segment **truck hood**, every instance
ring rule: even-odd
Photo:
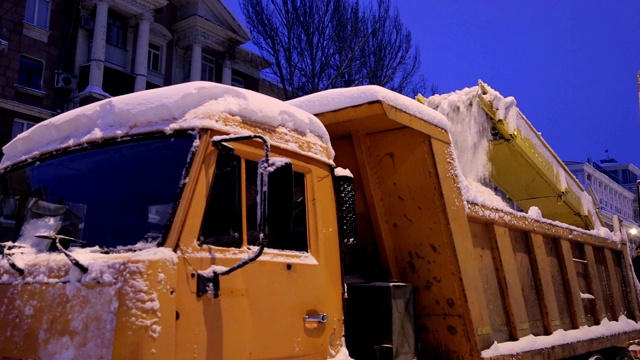
[[[22,276],[4,259],[0,260],[0,357],[53,359],[72,358],[114,358],[127,352],[134,358],[136,351],[152,352],[161,338],[174,335],[170,330],[175,310],[171,311],[171,301],[165,302],[169,306],[165,315],[160,304],[164,296],[173,295],[177,257],[170,249],[154,248],[132,253],[118,254],[100,254],[88,248],[71,253],[89,270],[85,274],[61,253],[13,254],[10,259],[25,271]],[[163,337],[163,323],[167,323],[165,329]],[[131,349],[136,342],[136,350]]]

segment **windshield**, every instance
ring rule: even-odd
[[[160,242],[173,214],[190,154],[195,144],[193,134],[176,134],[116,141],[98,147],[70,152],[12,170],[3,175],[3,191],[0,201],[0,242],[12,241],[29,244],[42,252],[50,247],[50,241],[33,236],[37,234],[56,234],[84,241],[89,247],[113,248],[131,246],[142,242],[156,244]]]

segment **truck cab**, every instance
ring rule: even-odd
[[[0,232],[3,257],[0,266],[0,358],[127,358],[226,359],[325,358],[338,354],[342,346],[342,299],[337,226],[332,183],[332,149],[320,122],[308,113],[258,94],[211,83],[196,82],[115,98],[80,108],[37,126],[8,145],[2,165],[2,225]],[[290,167],[290,196],[271,201],[268,225],[277,223],[280,216],[289,216],[287,228],[261,232],[259,224],[259,163],[266,155],[272,159],[285,158]],[[269,145],[265,154],[265,143],[245,134],[260,135]],[[251,264],[234,269],[249,258]]]

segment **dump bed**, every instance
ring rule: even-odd
[[[542,218],[535,210],[524,213],[493,205],[490,196],[479,196],[462,175],[450,139],[447,120],[414,101],[376,87],[366,87],[349,94],[347,89],[326,92],[295,100],[291,103],[315,114],[327,127],[335,153],[336,166],[349,168],[353,174],[356,188],[357,240],[345,266],[347,273],[369,281],[387,279],[413,285],[415,306],[414,326],[420,358],[511,358],[514,354],[523,359],[551,359],[567,357],[621,344],[640,337],[639,313],[627,248],[624,240],[605,229],[590,231]]]

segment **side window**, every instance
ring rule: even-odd
[[[306,194],[304,174],[299,172],[294,172],[294,199],[292,223],[292,230],[289,234],[277,237],[271,236],[268,240],[267,248],[298,251],[308,251],[307,225],[306,206]],[[247,217],[248,245],[255,245],[259,239],[259,234],[256,223],[257,215],[257,208],[256,204],[257,194],[257,163],[252,161],[246,161],[246,165]],[[278,216],[281,214],[269,214],[269,216]]]
[[[243,243],[242,233],[241,198],[241,160],[237,155],[220,153],[217,161],[214,180],[209,195],[200,232],[199,243],[203,245],[210,245],[224,247],[241,247]],[[308,252],[307,218],[305,177],[303,173],[294,172],[294,200],[292,223],[292,231],[288,234],[277,237],[269,236],[267,248],[283,250],[301,251]],[[244,184],[246,215],[245,221],[247,230],[247,245],[256,245],[259,239],[259,232],[257,226],[257,175],[258,163],[250,160],[245,160],[245,180]],[[269,216],[281,216],[281,214],[269,214]]]
[[[211,245],[223,247],[234,247],[238,248],[242,246],[241,200],[240,177],[240,159],[237,155],[220,153],[216,161],[216,167],[213,184],[210,190],[200,231],[199,242],[202,245]]]

